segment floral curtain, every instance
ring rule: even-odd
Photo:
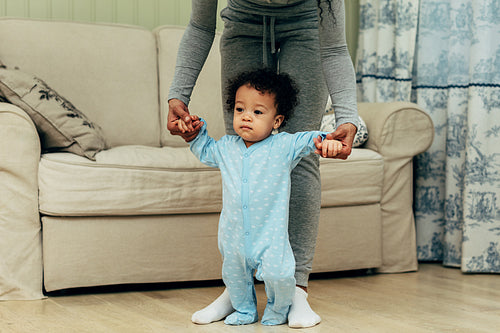
[[[358,100],[368,102],[409,101],[419,104],[434,119],[435,137],[431,149],[415,158],[415,189],[414,206],[416,222],[418,259],[424,261],[443,261],[443,265],[459,267],[465,272],[500,272],[500,0],[360,0],[360,27],[356,69],[358,86]]]

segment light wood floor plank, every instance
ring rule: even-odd
[[[191,323],[190,318],[193,312],[208,304],[222,292],[222,286],[184,288],[172,288],[163,290],[83,294],[76,294],[65,296],[52,296],[45,300],[0,302],[0,333],[46,332],[50,333],[111,332],[197,332],[201,333],[224,332],[246,333],[263,332],[279,333],[284,332],[371,332],[500,332],[500,279],[499,275],[463,274],[457,269],[443,267],[439,264],[420,264],[419,271],[415,273],[322,277],[310,282],[310,303],[323,319],[321,325],[307,329],[291,329],[284,325],[276,327],[264,327],[260,323],[239,327],[229,327],[220,322],[207,325],[196,325]],[[260,316],[263,312],[266,300],[263,284],[258,284],[257,289]]]

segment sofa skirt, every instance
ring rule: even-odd
[[[43,250],[44,284],[46,291],[51,291],[71,288],[107,285],[212,280],[221,278],[221,259],[217,245],[217,236],[218,214],[188,214],[182,215],[112,217],[57,217],[43,216]],[[374,268],[380,266],[382,259],[380,204],[373,205],[322,208],[316,255],[312,272],[325,272],[351,269]]]

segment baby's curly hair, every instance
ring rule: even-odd
[[[277,114],[285,116],[281,126],[286,124],[287,120],[291,117],[294,109],[298,103],[298,93],[299,91],[293,79],[286,73],[279,73],[267,68],[254,70],[240,73],[234,79],[230,80],[227,86],[227,95],[228,97],[226,103],[228,108],[228,112],[233,112],[235,105],[236,92],[241,86],[248,85],[262,93],[274,94]]]

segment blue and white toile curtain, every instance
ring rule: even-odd
[[[465,272],[500,272],[500,0],[360,0],[360,27],[356,69],[358,85],[358,100],[367,102],[410,101],[418,104],[431,115],[435,126],[435,139],[430,149],[415,159],[415,199],[414,203],[417,233],[418,259],[424,261],[443,261],[443,265],[459,267]]]

